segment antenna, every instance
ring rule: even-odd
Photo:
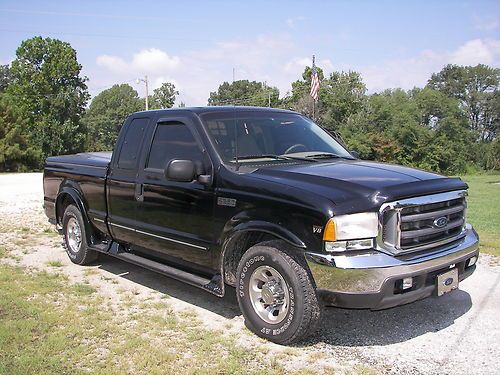
[[[235,101],[233,101],[233,119],[234,123],[235,151],[235,155],[236,171],[240,170],[239,169],[238,152],[238,133],[236,116]],[[233,65],[232,74],[233,74],[232,81],[232,82],[234,86],[235,78],[235,68]]]

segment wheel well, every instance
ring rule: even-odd
[[[279,238],[270,234],[258,231],[246,231],[235,235],[231,238],[224,248],[223,268],[224,272],[224,279],[226,283],[232,286],[236,286],[236,271],[241,258],[246,251],[253,246],[259,243],[272,240],[279,240]]]
[[[56,210],[56,218],[58,223],[62,225],[62,219],[65,211],[67,207],[71,204],[77,205],[75,201],[71,195],[67,193],[61,193],[57,199]]]

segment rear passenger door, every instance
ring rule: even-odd
[[[113,158],[110,173],[108,177],[107,184],[108,220],[113,238],[123,243],[133,243],[135,239],[135,235],[137,206],[137,201],[135,197],[137,186],[136,181],[139,161],[144,138],[150,118],[146,117],[138,117],[127,121],[124,126],[117,144],[121,148],[113,150]]]
[[[138,230],[136,243],[141,247],[152,250],[151,255],[161,257],[179,264],[191,267],[195,264],[203,266],[211,266],[211,257],[209,251],[211,245],[214,240],[213,225],[214,189],[210,186],[196,181],[188,182],[170,181],[165,176],[165,167],[171,159],[183,159],[192,160],[196,166],[198,174],[212,174],[212,163],[203,146],[194,126],[189,119],[181,117],[157,123],[153,132],[150,142],[146,142],[150,147],[144,162],[144,168],[140,169],[138,181],[143,192],[141,200],[138,202],[137,219]]]

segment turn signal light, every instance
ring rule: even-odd
[[[329,219],[329,220],[326,225],[325,228],[323,236],[323,240],[331,242],[336,241],[336,237],[335,222],[334,223],[333,219]]]

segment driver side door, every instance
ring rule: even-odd
[[[137,245],[149,251],[151,256],[162,258],[177,265],[190,267],[194,264],[207,266],[211,265],[210,247],[214,241],[213,225],[214,191],[212,185],[200,183],[196,179],[190,182],[174,181],[168,180],[165,176],[165,168],[171,159],[192,160],[196,167],[197,175],[211,172],[211,161],[201,144],[194,128],[187,119],[181,120],[161,122],[156,125],[144,167],[139,170],[138,183],[142,192],[138,199],[137,222]]]

